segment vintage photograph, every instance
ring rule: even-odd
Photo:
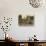
[[[24,16],[23,18],[23,15],[19,15],[18,19],[18,23],[19,25],[28,26],[34,25],[34,16],[27,15],[26,17]]]

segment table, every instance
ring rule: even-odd
[[[20,44],[24,44],[22,46],[40,46],[40,45],[43,46],[41,45],[46,46],[46,40],[43,40],[35,41],[23,40],[11,40],[10,42],[10,39],[7,43],[16,45],[17,46],[21,46]]]

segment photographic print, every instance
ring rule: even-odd
[[[24,15],[24,17],[21,15],[19,15],[18,19],[18,23],[19,25],[28,26],[34,25],[34,16],[29,16],[29,15],[25,17]]]

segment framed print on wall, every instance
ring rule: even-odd
[[[18,24],[21,26],[33,26],[34,24],[34,16],[29,16],[28,14],[25,18],[25,15],[24,17],[20,14],[18,17]]]

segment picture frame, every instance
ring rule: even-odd
[[[18,18],[18,24],[21,26],[33,26],[34,24],[34,16],[30,16],[28,15],[25,17],[24,17],[21,15],[19,15]]]

